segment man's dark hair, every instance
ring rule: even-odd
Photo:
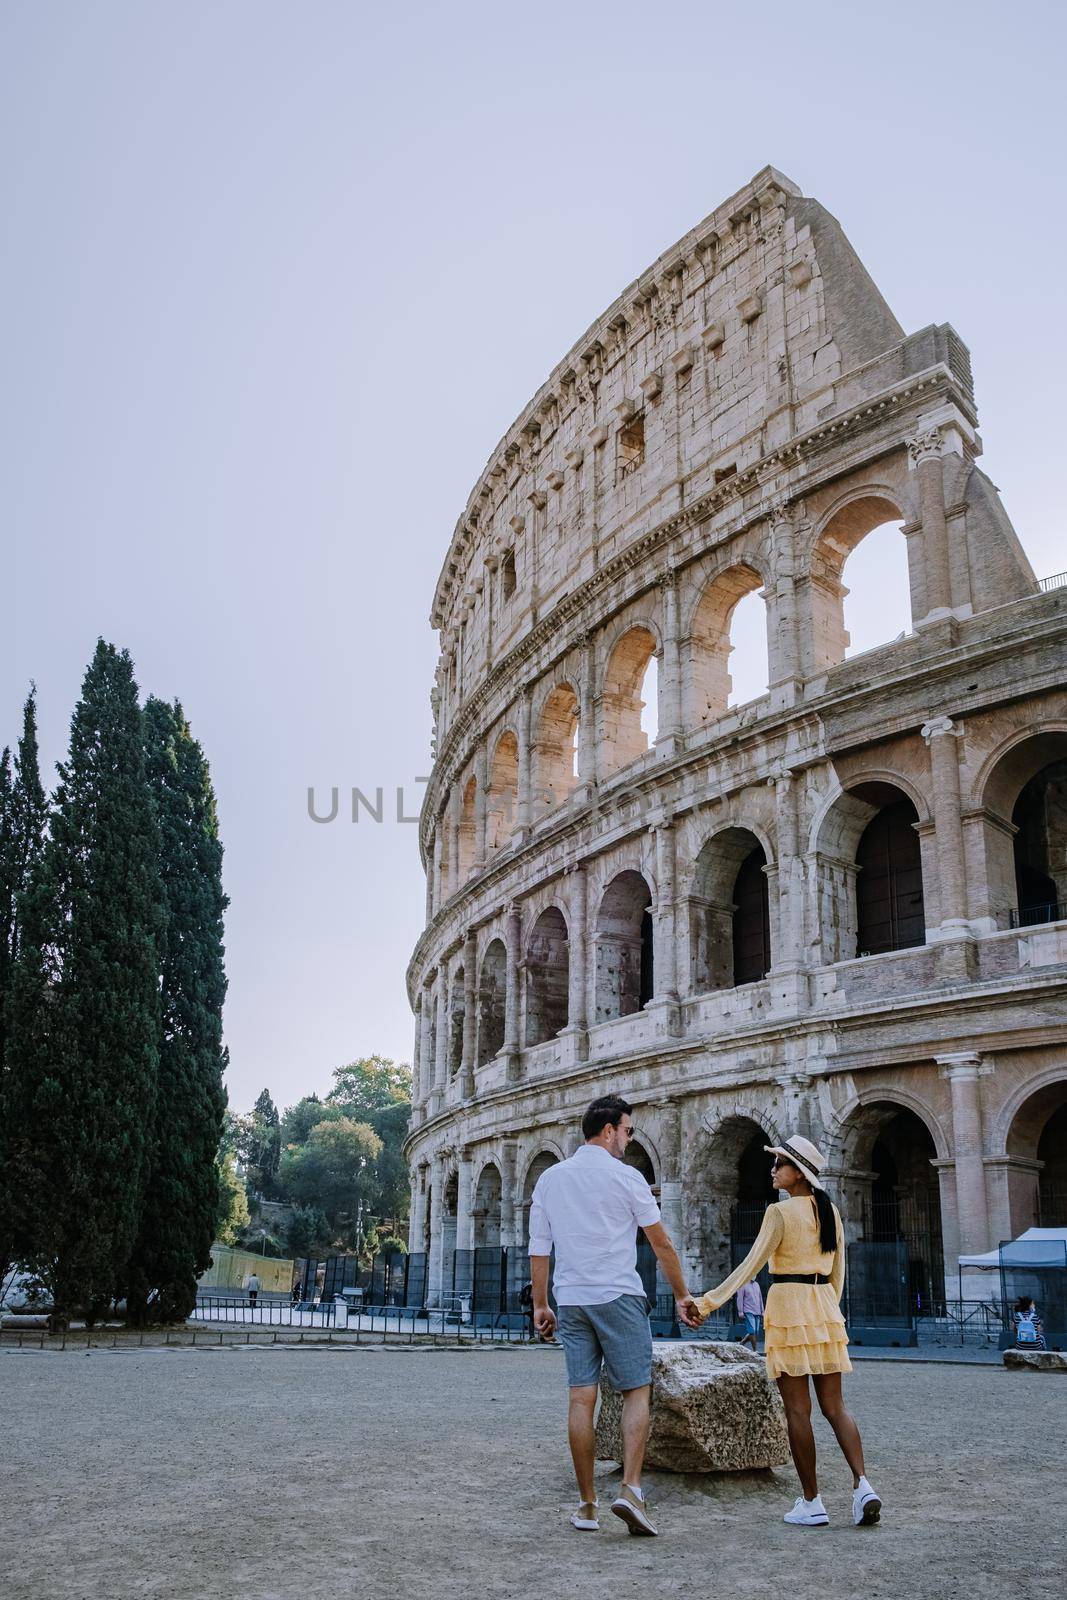
[[[632,1107],[619,1095],[613,1094],[598,1098],[589,1106],[582,1119],[582,1130],[584,1138],[588,1141],[598,1136],[606,1126],[618,1127],[623,1114],[632,1114]]]

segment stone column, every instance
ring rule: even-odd
[[[460,1097],[465,1100],[473,1097],[476,1042],[476,935],[468,931],[464,941],[464,983],[463,988],[464,1008],[460,1081]]]
[[[473,1171],[472,1152],[470,1147],[461,1147],[457,1154],[457,1202],[456,1251],[470,1251],[473,1247],[472,1186]]]
[[[435,865],[436,839],[436,827],[431,832],[426,853],[425,876],[425,895],[424,920],[427,925],[432,921],[434,913]]]
[[[774,778],[778,843],[778,947],[773,953],[773,969],[796,970],[802,963],[803,928],[802,917],[804,899],[803,864],[800,851],[798,801],[795,779],[791,771],[787,769],[777,773]]]
[[[427,1267],[427,1303],[432,1306],[440,1306],[442,1300],[443,1248],[442,1233],[443,1195],[446,1167],[446,1158],[444,1152],[438,1151],[433,1156],[430,1205],[430,1237]]]
[[[917,473],[921,513],[924,559],[925,593],[928,610],[922,621],[935,621],[951,612],[951,589],[948,544],[944,497],[944,475],[941,431],[935,427],[908,440],[910,467]]]
[[[436,982],[436,1026],[434,1100],[436,1110],[443,1102],[447,1086],[448,1043],[447,982],[446,962],[442,959],[438,967]]]
[[[488,781],[487,768],[487,751],[484,741],[479,744],[475,757],[475,824],[474,869],[479,870],[484,866],[486,858],[486,834]]]
[[[580,1059],[585,1059],[587,1048],[587,1004],[588,984],[587,959],[587,879],[584,867],[579,863],[568,869],[570,923],[568,932],[569,962],[568,1026],[578,1034],[578,1053]]]
[[[428,1116],[435,1114],[439,1107],[439,1101],[435,1096],[433,1044],[433,1027],[435,999],[432,987],[424,983],[421,999],[420,1056],[420,1081],[422,1098]]]
[[[682,1215],[682,1176],[681,1113],[678,1101],[668,1100],[663,1103],[661,1114],[661,1150],[662,1170],[660,1176],[660,1207],[665,1228],[680,1253],[682,1248],[683,1220]]]
[[[505,1140],[501,1148],[501,1245],[512,1246],[522,1241],[515,1238],[516,1218],[516,1198],[515,1193],[517,1154],[517,1144],[512,1140]]]
[[[940,929],[958,933],[967,932],[967,913],[958,751],[956,742],[962,731],[946,716],[936,716],[923,726],[921,733],[929,748],[932,775],[933,805],[938,866],[940,919]]]
[[[411,1126],[415,1127],[423,1120],[424,1110],[425,1092],[422,1075],[422,1058],[421,1054],[422,1032],[422,996],[420,991],[415,1004],[414,1012],[415,1032],[411,1064],[412,1076],[412,1113]]]
[[[765,592],[770,604],[768,618],[768,687],[773,691],[793,682],[801,675],[801,656],[799,632],[799,615],[795,575],[794,526],[791,509],[781,501],[772,506],[768,519],[771,541],[771,579]]]
[[[654,928],[654,997],[677,1001],[678,997],[675,913],[675,873],[676,860],[674,823],[672,818],[667,818],[651,827],[655,837],[656,853],[657,895]]]
[[[509,1056],[518,1052],[521,1047],[520,1032],[520,973],[521,951],[521,913],[518,905],[513,902],[508,905],[505,938],[506,960],[505,1013],[505,1033],[503,1049]]]
[[[597,762],[596,717],[595,648],[592,638],[587,636],[582,645],[582,666],[580,692],[579,759],[579,773],[591,799],[598,781]]]
[[[524,837],[531,825],[532,805],[531,704],[529,691],[524,690],[520,695],[517,706],[518,782],[518,788],[516,812],[517,816],[517,831]]]
[[[961,1254],[982,1253],[991,1248],[983,1154],[982,1115],[978,1080],[992,1071],[992,1064],[984,1063],[977,1053],[963,1052],[934,1057],[942,1076],[949,1081],[951,1095],[959,1248]]]
[[[659,579],[661,602],[662,648],[658,690],[658,725],[656,745],[661,754],[668,755],[674,752],[682,735],[681,676],[679,653],[679,634],[677,576],[672,570]]]
[[[433,914],[435,917],[441,908],[443,897],[442,870],[443,838],[440,818],[434,828],[432,873],[433,889]]]
[[[448,877],[448,894],[455,894],[460,886],[459,855],[459,839],[462,799],[458,779],[450,790],[448,810],[449,846]]]

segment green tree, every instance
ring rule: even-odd
[[[328,1219],[322,1209],[316,1205],[298,1206],[294,1207],[287,1234],[288,1249],[294,1257],[312,1257],[325,1253],[331,1241]]]
[[[20,945],[19,906],[43,852],[48,820],[48,802],[40,780],[36,717],[36,688],[32,685],[24,705],[23,728],[12,771],[9,748],[5,748],[0,762],[0,1282],[12,1261],[24,1259],[31,1251],[34,1232],[33,1177],[28,1161],[34,1130],[18,1122],[14,1081],[9,1081],[13,1066],[6,1049],[6,1025],[14,968]]]
[[[282,1188],[295,1203],[305,1206],[319,1206],[326,1214],[335,1236],[357,1241],[364,1217],[374,1203],[377,1193],[376,1162],[382,1147],[381,1141],[370,1126],[345,1117],[337,1121],[323,1122],[313,1128],[306,1144],[287,1149],[281,1168]]]
[[[283,1151],[291,1145],[305,1144],[313,1128],[323,1121],[339,1121],[344,1114],[338,1106],[327,1104],[313,1094],[304,1097],[293,1106],[287,1108],[283,1115],[280,1127],[281,1144]]]
[[[375,1111],[366,1119],[382,1141],[382,1149],[376,1163],[379,1211],[382,1217],[401,1219],[409,1215],[410,1191],[408,1166],[403,1153],[403,1145],[408,1132],[411,1108],[409,1101],[403,1100]]]
[[[225,1107],[223,1077],[228,1055],[222,1041],[222,1010],[226,989],[223,958],[223,915],[229,900],[221,888],[222,848],[208,765],[180,706],[149,697],[143,714],[146,769],[156,803],[164,923],[158,943],[161,986],[161,1023],[157,1097],[149,1167],[138,1236],[127,1279],[127,1299],[132,1320],[184,1321],[195,1305],[197,1277],[208,1267],[219,1209],[217,1156]]]
[[[269,1091],[265,1088],[261,1091],[249,1116],[238,1120],[238,1149],[251,1193],[266,1198],[272,1197],[276,1191],[281,1151],[280,1117]]]
[[[334,1087],[327,1096],[327,1102],[340,1108],[345,1116],[357,1120],[368,1121],[371,1113],[400,1102],[411,1102],[411,1068],[377,1055],[359,1059],[337,1068],[333,1073]]]
[[[16,1126],[32,1130],[32,1187],[40,1202],[28,1264],[54,1300],[53,1327],[63,1324],[77,1306],[98,1315],[122,1279],[137,1232],[155,1104],[160,1028],[157,945],[162,902],[158,871],[159,848],[153,799],[145,768],[141,711],[130,656],[99,640],[72,717],[69,759],[60,766],[49,837],[18,904],[20,943],[12,974],[6,1056],[12,1093],[8,1110]]]
[[[236,1170],[234,1153],[221,1147],[216,1167],[219,1202],[215,1232],[215,1239],[220,1244],[231,1246],[235,1245],[239,1236],[249,1224],[249,1213],[245,1186]]]

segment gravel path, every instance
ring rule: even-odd
[[[89,1600],[165,1596],[170,1600],[331,1600],[342,1597],[625,1596],[765,1595],[770,1600],[895,1600],[900,1597],[1062,1596],[1067,1554],[1062,1446],[1067,1433],[1067,1382],[1060,1375],[1013,1374],[997,1368],[863,1362],[845,1385],[865,1435],[870,1475],[887,1502],[882,1527],[857,1531],[849,1522],[850,1479],[826,1428],[819,1424],[823,1493],[833,1522],[825,1531],[789,1529],[780,1520],[798,1490],[791,1470],[724,1480],[654,1475],[647,1483],[663,1532],[659,1540],[633,1540],[609,1514],[599,1535],[578,1535],[565,1522],[573,1494],[563,1432],[565,1393],[559,1353],[535,1348],[267,1350],[252,1349],[0,1353],[0,1479],[5,1531],[3,1594],[10,1600]],[[618,1478],[606,1463],[600,1472],[602,1500]]]

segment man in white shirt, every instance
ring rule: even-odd
[[[594,1101],[581,1121],[585,1143],[571,1158],[546,1170],[535,1185],[530,1212],[530,1254],[535,1328],[547,1338],[558,1328],[566,1359],[569,1394],[568,1435],[581,1503],[570,1522],[581,1531],[598,1530],[598,1504],[594,1483],[595,1438],[594,1417],[602,1364],[612,1388],[622,1393],[623,1485],[611,1508],[633,1534],[656,1535],[640,1484],[649,1427],[652,1350],[647,1301],[636,1264],[637,1228],[642,1228],[674,1293],[679,1319],[690,1328],[700,1324],[676,1251],[660,1219],[659,1207],[643,1175],[622,1159],[635,1130],[630,1104],[615,1094]],[[553,1287],[559,1311],[558,1319],[548,1305],[549,1256],[555,1247]]]

